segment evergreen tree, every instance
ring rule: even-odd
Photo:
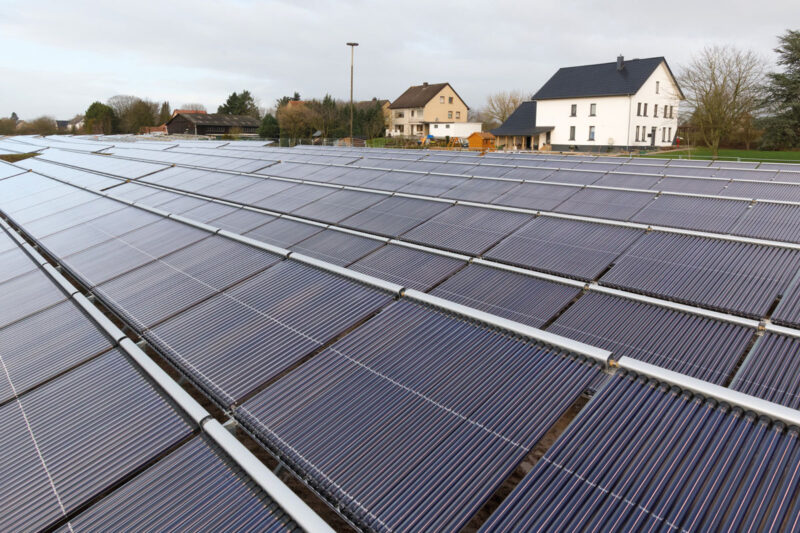
[[[167,122],[171,117],[171,110],[169,102],[164,101],[161,105],[158,118],[159,124],[163,124]]]
[[[260,118],[260,114],[255,100],[249,91],[245,90],[240,93],[233,92],[227,99],[226,102],[218,107],[218,113],[234,115],[248,115],[256,118]]]
[[[765,130],[761,145],[762,149],[800,148],[800,31],[794,30],[789,30],[779,37],[779,45],[774,51],[779,54],[778,64],[784,68],[784,72],[768,73],[767,98],[767,103],[771,110],[770,116],[763,121],[763,126]]]
[[[263,138],[280,138],[280,130],[278,121],[271,113],[267,113],[264,117],[258,131],[259,136]]]
[[[96,101],[90,105],[85,114],[84,123],[85,131],[91,134],[114,134],[117,120],[113,109],[109,106]]]

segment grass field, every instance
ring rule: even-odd
[[[800,162],[800,151],[767,151],[751,150],[719,149],[719,159],[733,160],[740,159],[754,161],[778,161],[795,160],[795,162]],[[711,155],[710,149],[702,147],[687,150],[683,150],[643,156],[643,157],[666,158],[687,158],[710,159]]]

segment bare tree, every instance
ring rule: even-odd
[[[525,98],[522,91],[518,90],[502,91],[488,96],[485,108],[482,110],[481,114],[485,121],[490,121],[502,124],[519,106],[523,102]]]
[[[314,125],[318,120],[317,114],[311,109],[304,105],[298,106],[284,106],[279,108],[277,112],[277,119],[279,123],[281,137],[286,136],[293,140],[302,137],[310,137],[314,130]]]
[[[0,118],[0,135],[14,135],[16,132],[16,128],[17,120],[10,118]]]
[[[714,157],[718,156],[720,141],[741,126],[748,116],[756,115],[762,102],[763,82],[763,62],[753,51],[745,51],[726,46],[715,46],[706,48],[689,63],[683,70],[679,80],[684,90],[689,110],[692,114],[692,121],[705,145],[710,148]]]
[[[58,129],[54,117],[48,116],[41,116],[24,123],[18,127],[16,133],[26,135],[34,134],[43,135],[51,135],[57,133]]]
[[[200,111],[207,112],[206,108],[203,104],[197,103],[188,103],[180,106],[179,109],[183,110],[192,111]]]

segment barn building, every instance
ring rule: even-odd
[[[166,123],[168,134],[218,135],[222,135],[234,133],[251,134],[256,134],[260,124],[259,120],[251,116],[220,114],[188,113],[177,113]]]

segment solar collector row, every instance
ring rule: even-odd
[[[419,177],[401,191],[419,194],[439,195],[443,194],[451,198],[472,201],[487,201],[501,197],[507,192],[512,206],[539,209],[547,208],[570,214],[634,221],[649,224],[664,225],[704,231],[711,231],[763,238],[792,241],[797,239],[795,233],[800,224],[800,210],[795,206],[780,206],[784,223],[777,227],[767,222],[761,223],[763,212],[768,216],[777,207],[773,204],[758,203],[753,210],[748,210],[746,203],[739,200],[716,200],[700,198],[665,196],[654,198],[646,193],[638,193],[630,191],[610,191],[599,189],[563,190],[570,195],[560,202],[560,206],[536,201],[532,205],[525,202],[526,196],[516,194],[517,190],[528,184],[522,184],[509,191],[515,182],[510,182],[437,176]],[[383,186],[371,178],[392,174],[362,169],[353,169],[342,177],[354,176],[350,181],[346,180],[342,184],[356,186]],[[341,167],[311,167],[315,174],[329,169],[341,173]],[[281,163],[267,170],[275,169],[279,176],[281,165],[297,168],[303,165]],[[276,204],[266,201],[262,207],[276,210]],[[363,179],[356,179],[357,172],[367,172],[368,176]],[[436,190],[435,180],[443,182],[444,188]],[[737,225],[738,220],[746,214],[747,218]],[[289,172],[285,176],[296,177],[295,173]],[[713,213],[714,209],[723,213]],[[466,187],[462,193],[461,187]]]
[[[795,409],[800,408],[800,385],[797,378],[799,372],[797,352],[800,347],[800,339],[795,336],[779,332],[767,331],[753,346],[739,371],[734,378],[731,388],[757,397]]]
[[[462,298],[472,299],[472,306],[482,307],[475,302],[483,302],[486,310],[505,317],[538,326],[545,322],[563,306],[562,302],[551,308],[546,306],[541,312],[541,320],[532,321],[526,316],[527,312],[523,307],[517,308],[502,304],[497,299],[492,300],[492,291],[486,291],[479,295],[481,289],[466,284],[459,289],[464,292]],[[674,355],[675,360],[663,364],[669,368],[681,369],[691,375],[698,376],[707,376],[709,364],[697,366],[696,360],[693,364],[692,359],[696,357],[714,357],[719,355],[715,344],[699,346],[700,342],[694,341],[694,351],[680,356]],[[627,337],[619,346],[626,346],[625,350],[619,353],[625,353],[647,361],[659,360],[657,354],[649,354],[650,350],[646,343],[652,339],[648,338],[633,340],[629,332],[622,336]],[[359,262],[354,265],[354,269],[398,282],[402,285],[415,287],[407,282],[412,277],[405,273],[392,276],[382,276],[374,267],[366,270],[360,268]],[[729,359],[738,357],[742,349],[735,344],[736,349],[727,354]],[[402,270],[407,263],[399,260],[396,268]],[[372,259],[369,255],[362,262],[373,266]],[[429,286],[436,281],[426,280],[422,288]],[[722,380],[728,375],[727,371],[716,377]],[[459,296],[451,292],[450,298],[459,301]],[[589,225],[589,223],[567,221],[579,226],[582,224]],[[267,230],[271,224],[263,226],[265,235],[269,233]],[[595,236],[586,242],[592,243],[598,240]],[[576,333],[561,332],[575,338]],[[674,356],[660,358],[661,362]],[[257,213],[244,211],[255,217]],[[301,225],[292,221],[283,221],[297,225]],[[553,219],[536,219],[547,222]],[[446,271],[441,275],[444,277],[449,275]],[[405,255],[409,253],[405,249],[402,253]],[[413,261],[410,270],[413,272]],[[666,329],[674,334],[674,330]],[[635,343],[631,346],[627,345],[631,342]],[[646,357],[647,353],[652,357]]]
[[[709,400],[685,394],[622,373],[611,378],[481,529],[485,531],[508,531],[559,528],[569,529],[648,530],[658,529],[703,530],[748,530],[771,531],[797,529],[800,512],[797,489],[800,478],[800,444],[796,427],[789,429]]]
[[[247,487],[247,481],[199,436],[169,452],[192,435],[190,427],[149,384],[87,316],[48,278],[45,283],[10,287],[6,284],[14,275],[3,261],[0,265],[0,293],[30,298],[39,293],[54,294],[56,303],[0,328],[0,359],[4,371],[0,386],[0,440],[7,453],[0,479],[0,491],[4,504],[0,519],[3,530],[37,529],[65,521],[89,530],[105,530],[107,520],[130,527],[143,522],[162,529],[170,523],[208,520],[208,513],[224,524],[254,524],[286,530],[292,524],[282,511]],[[180,474],[185,482],[154,498],[154,492],[140,485],[148,479],[160,485]],[[0,229],[0,250],[24,252]],[[191,465],[185,458],[187,449],[193,454]],[[41,270],[25,255],[35,273]],[[147,466],[166,454],[165,458],[151,467]]]
[[[339,184],[442,197],[457,200],[492,203],[529,209],[547,210],[585,216],[605,218],[704,231],[724,233],[791,242],[797,242],[797,231],[800,226],[800,207],[760,202],[752,206],[746,201],[663,195],[657,196],[653,193],[597,189],[579,189],[556,184],[527,183],[430,175],[418,175],[414,181],[399,188],[389,186],[383,180],[394,173],[369,170],[369,179],[347,181],[344,174]],[[800,200],[800,188],[783,185],[772,194],[754,184],[743,182],[732,182],[734,187],[731,191],[723,190],[724,182],[665,178],[666,190],[741,197],[747,193],[763,192],[759,197],[765,200],[787,200],[785,187],[789,187],[790,197]],[[282,163],[265,170],[265,174],[315,181],[320,171],[312,166],[305,170],[306,174],[298,171],[303,165]],[[561,172],[548,171],[545,175],[534,177],[567,184],[572,180]],[[781,209],[783,224],[776,227],[761,216],[777,209]],[[281,172],[281,165],[292,167],[294,172]],[[615,182],[605,183],[598,181],[597,185],[620,185]],[[607,178],[616,179],[623,175],[607,174]],[[353,169],[354,174],[365,169]],[[573,173],[578,178],[585,174]]]
[[[733,365],[739,358],[753,333],[746,328],[677,312],[670,312],[656,306],[639,303],[637,312],[647,316],[644,310],[651,309],[654,317],[647,330],[652,333],[637,338],[635,331],[622,327],[630,309],[626,309],[620,313],[621,322],[610,327],[599,337],[594,334],[584,335],[580,327],[561,328],[559,321],[550,328],[559,328],[557,332],[571,338],[612,349],[617,353],[624,354],[696,377],[721,384],[730,379]],[[540,306],[538,317],[532,317],[520,302],[504,303],[494,290],[485,290],[481,287],[495,287],[496,282],[479,286],[470,281],[459,285],[459,292],[447,291],[444,287],[459,282],[460,274],[432,293],[518,321],[539,327],[574,297],[578,291],[566,289],[569,296],[562,300],[556,300],[552,306],[534,297],[529,301]],[[420,285],[413,284],[408,276],[387,275],[388,265],[384,269],[360,268],[361,263],[372,263],[371,255],[354,264],[352,268],[411,287],[425,290],[431,286],[430,280]],[[674,347],[659,352],[652,347],[663,340],[672,340]],[[674,324],[656,327],[666,314],[674,316]],[[407,261],[392,256],[397,269],[403,269]],[[528,278],[527,283],[545,285],[549,283]],[[495,270],[486,268],[494,277],[504,275]],[[409,250],[398,251],[393,253],[407,257]],[[392,255],[386,247],[378,255]],[[587,242],[596,243],[598,238],[592,237]],[[444,258],[435,259],[444,263],[451,261]],[[578,310],[589,302],[579,302]],[[480,267],[470,265],[469,272]],[[598,323],[604,323],[599,318],[602,314],[598,310]],[[702,328],[697,335],[692,328]],[[565,287],[550,282],[553,287]],[[390,198],[384,202],[402,199]],[[549,222],[553,219],[535,219]],[[578,225],[589,223],[574,222]],[[454,266],[461,262],[453,261]]]
[[[458,250],[461,251],[467,251],[465,250]],[[464,206],[461,207],[464,208]],[[702,301],[701,302],[702,304]]]
[[[241,406],[236,416],[262,440],[279,449],[289,460],[308,472],[318,489],[341,501],[351,515],[376,530],[460,529],[600,369],[579,362],[402,300]],[[397,447],[390,444],[399,440],[414,442],[413,446]],[[318,394],[306,395],[309,385]]]
[[[652,354],[652,360],[645,355],[649,352],[646,342],[653,340],[649,338],[639,339],[635,342],[630,338],[631,334],[627,333],[622,336],[627,338],[619,345],[627,348],[619,353],[626,353],[647,361],[659,361],[659,357],[663,365],[669,368],[676,369],[680,369],[690,375],[699,376],[704,376],[708,378],[707,374],[709,367],[708,362],[699,366],[694,358],[698,357],[693,351],[682,356],[678,356],[668,363],[662,362],[666,359],[672,359],[672,356],[666,357]],[[508,309],[494,302],[486,301],[487,295],[480,296],[488,307],[490,309],[497,314],[521,321],[526,322],[525,312],[519,309]],[[695,349],[699,353],[699,357],[716,357],[720,355],[716,347],[716,343],[700,347],[696,345]],[[730,353],[725,354],[729,363],[732,357],[734,361],[739,355],[742,350],[738,340]],[[401,275],[388,278],[398,282],[402,285],[414,286],[406,283],[409,279],[409,275]],[[729,373],[726,366],[726,369],[714,378],[722,382]],[[544,312],[543,314],[547,315],[544,320],[556,312],[562,306],[557,306],[552,309]],[[365,271],[370,274],[380,274],[373,268]],[[465,298],[473,298],[474,301],[481,301],[473,297],[474,295],[465,294]],[[569,333],[561,331],[569,336],[582,339],[574,336],[578,333]],[[429,286],[432,282],[426,281],[422,288]],[[463,288],[466,292],[471,287],[467,286]],[[358,263],[353,267],[359,270]],[[628,342],[634,342],[634,345],[627,345]],[[364,260],[369,264],[369,257]],[[391,198],[384,201],[392,200]],[[263,226],[266,228],[270,226]]]
[[[792,269],[797,267],[797,251],[759,245],[656,232],[645,234],[640,230],[583,222],[544,218],[533,219],[528,215],[483,209],[478,207],[457,205],[448,208],[402,235],[404,239],[436,247],[474,255],[486,253],[487,257],[526,267],[587,279],[602,272],[618,257],[630,266],[616,266],[604,276],[601,282],[627,289],[753,317],[762,317],[773,302],[787,287]],[[563,228],[563,235],[569,235],[562,252],[549,260],[544,254],[554,254],[553,240],[541,238],[539,248],[530,249],[531,244],[536,244],[536,225],[544,226],[539,235],[551,235],[555,227]],[[622,254],[635,240],[640,251],[653,255],[657,244],[672,242],[669,262],[658,259],[637,259],[631,254]],[[650,281],[641,278],[638,267],[642,260],[650,263]],[[702,252],[708,248],[729,262],[721,273],[712,254]],[[657,282],[657,276],[681,279],[678,285]],[[719,283],[731,284],[746,281],[728,291],[715,290]],[[514,233],[505,244],[499,241],[526,222],[532,224]],[[754,276],[752,272],[761,269],[771,274],[765,276]],[[592,268],[582,272],[574,271],[576,264]],[[597,240],[597,232],[606,233],[608,241]],[[376,205],[398,201],[388,199]],[[363,218],[364,212],[355,216]]]
[[[246,303],[245,309],[261,311],[260,316],[268,318],[270,313],[281,321],[291,323],[296,319],[309,320],[309,308],[318,314],[323,301],[326,305],[341,305],[348,310],[346,320],[352,320],[354,307],[351,301],[345,301],[348,296],[357,297],[353,288],[358,288],[380,300],[379,307],[391,301],[388,296],[364,287],[349,287],[345,290],[334,291],[329,294],[320,293],[320,289],[314,285],[313,276],[329,278],[334,277],[319,270],[284,261],[269,268],[259,275],[238,285],[227,292],[230,296],[226,301],[237,301]],[[491,479],[486,480],[486,474],[475,472],[471,462],[466,472],[462,457],[453,457],[454,450],[446,445],[448,439],[456,438],[448,433],[453,428],[452,424],[447,428],[438,428],[439,434],[437,442],[443,442],[433,450],[438,454],[434,457],[429,450],[426,461],[435,461],[438,465],[447,463],[461,476],[466,476],[468,488],[478,492],[478,496],[473,496],[469,505],[463,506],[460,501],[455,501],[438,495],[428,504],[431,510],[421,517],[415,512],[412,517],[407,511],[400,514],[407,520],[429,520],[444,516],[441,509],[446,508],[459,520],[465,521],[487,495],[490,494],[516,464],[521,454],[526,454],[535,439],[530,442],[526,441],[526,448],[511,453],[508,449],[508,444],[504,440],[483,436],[484,430],[476,429],[470,424],[461,429],[462,438],[470,438],[475,448],[473,454],[483,453],[492,458]],[[560,355],[555,358],[563,365],[574,366],[584,369],[582,375],[573,368],[563,374],[572,384],[556,404],[556,409],[565,409],[574,397],[582,391],[588,381],[599,372],[599,368],[584,365],[566,356]],[[488,335],[496,346],[505,346],[510,349],[516,346],[519,351],[525,345],[530,345],[487,330],[479,334],[478,327],[445,315],[440,315],[438,320],[441,326],[455,327],[463,332],[473,331],[472,336],[483,337],[485,343]],[[545,432],[549,424],[543,424],[541,420],[533,420],[534,414],[527,408],[521,408],[515,412],[504,416],[513,416],[505,423],[511,428],[520,428],[521,416],[528,419],[527,426],[523,424],[521,428],[535,426],[527,431],[534,431],[538,434]],[[253,345],[255,339],[243,329],[247,321],[242,319],[238,311],[225,312],[217,310],[207,316],[218,320],[228,316],[236,328],[236,336],[242,341]],[[192,327],[190,342],[197,343],[198,330],[202,335],[205,331],[213,332],[214,342],[219,343],[220,339],[232,340],[235,336],[222,334],[216,322],[203,318],[203,328]],[[152,332],[183,319],[198,309],[200,313],[216,299],[222,300],[223,295],[218,295],[181,313],[153,329],[144,331],[145,338]],[[323,317],[320,324],[324,331],[337,332],[347,328],[350,323],[338,324],[329,317]],[[240,350],[226,348],[227,364],[248,378],[246,370],[235,361],[230,361],[231,355],[241,354]],[[477,398],[470,398],[472,387],[464,387],[460,401],[465,407],[482,403]],[[541,395],[554,403],[552,390],[540,391],[530,400],[534,405],[541,404],[541,400],[537,400]],[[298,274],[298,268],[307,272],[304,276],[311,275],[312,279],[305,278],[299,283],[293,283],[286,277]],[[301,296],[290,288],[302,286],[310,294],[318,294],[320,299],[316,300]],[[558,418],[561,413],[544,410],[534,416],[544,417],[551,423],[553,417]],[[322,333],[310,332],[307,327],[297,326],[303,333],[306,340],[313,340]],[[509,357],[509,364],[524,362],[532,365],[531,372],[535,366],[531,358]],[[550,374],[546,379],[540,378],[538,387],[551,388],[555,385]],[[249,384],[241,381],[241,375],[236,375],[235,386],[244,391]],[[169,344],[172,349],[180,345],[181,339],[175,335],[170,338]],[[263,351],[259,350],[258,370],[264,372],[264,361]],[[404,302],[405,307],[416,309],[415,313],[422,313],[424,308]],[[373,325],[373,331],[382,331],[386,329],[382,324]],[[476,370],[471,379],[478,379],[485,372]],[[318,342],[307,348],[301,346],[306,354],[308,349],[315,348],[323,343]],[[275,289],[288,291],[286,297],[275,293]],[[296,341],[289,343],[280,342],[281,345],[291,345],[297,347],[300,343]],[[308,307],[298,307],[297,300],[307,302]],[[354,284],[341,278],[335,278],[338,283]],[[269,342],[275,341],[275,334],[267,334]],[[430,477],[429,482],[440,480],[441,476]],[[451,497],[463,496],[464,491],[460,490]],[[491,364],[494,368],[494,362],[486,360],[481,365]],[[390,314],[381,314],[387,321],[391,318]],[[499,355],[498,350],[490,350],[495,357]],[[256,330],[260,332],[264,331],[263,323]],[[166,235],[170,230],[165,227],[161,232]],[[533,380],[526,380],[527,386],[532,386]],[[483,388],[479,393],[486,394],[489,389]],[[432,409],[436,412],[441,409],[428,406],[428,410]],[[425,343],[434,342],[434,337],[430,337]],[[195,355],[197,350],[191,349],[187,352]],[[487,352],[482,350],[480,354],[485,358]],[[439,359],[433,353],[431,361]],[[175,327],[176,334],[180,333],[180,327]],[[431,312],[424,312],[424,317],[428,317]],[[451,416],[444,412],[438,416]],[[497,383],[505,383],[505,378]],[[460,334],[458,338],[467,338]],[[420,473],[428,472],[427,468]],[[525,350],[533,350],[532,346]],[[193,366],[198,362],[194,359]],[[346,319],[340,315],[340,320]],[[495,394],[501,394],[500,389]],[[409,466],[414,465],[415,459]],[[464,425],[459,421],[457,425]],[[156,221],[153,225],[161,223]],[[389,351],[387,357],[392,355]],[[419,341],[424,341],[418,336]]]

